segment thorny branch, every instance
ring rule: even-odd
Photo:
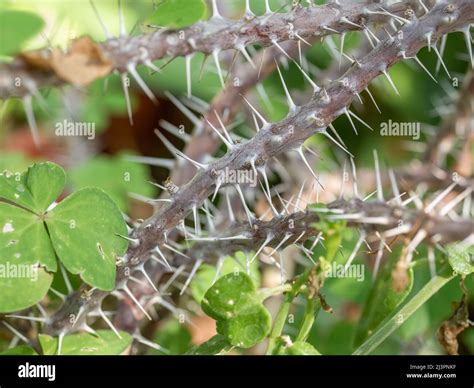
[[[362,30],[369,35],[367,24],[390,21],[392,17],[389,13],[402,16],[416,1],[404,1],[391,5],[381,3],[344,1],[330,3],[325,5],[304,7],[299,5],[284,13],[273,12],[269,9],[264,15],[256,16],[247,8],[244,18],[238,21],[224,18],[215,9],[213,17],[207,21],[203,21],[183,29],[164,29],[139,36],[122,36],[109,39],[95,46],[92,42],[86,54],[91,56],[90,61],[95,63],[100,70],[94,79],[113,72],[129,73],[136,78],[135,66],[143,64],[157,71],[153,62],[164,58],[186,57],[188,61],[197,52],[215,56],[216,64],[219,60],[218,56],[221,51],[232,49],[241,51],[246,58],[251,59],[246,49],[250,45],[257,44],[265,46],[272,45],[278,47],[282,42],[291,40],[305,43],[315,37],[321,38],[331,34],[341,34],[352,31]],[[74,83],[76,75],[68,76],[67,72],[59,71],[51,64],[58,52],[48,49],[43,49],[26,55],[19,55],[12,63],[0,65],[0,98],[19,97],[36,94],[38,89],[45,86],[56,86],[66,83]],[[85,61],[84,68],[89,63]]]
[[[277,123],[270,124],[260,117],[263,125],[254,138],[243,144],[229,144],[227,155],[216,162],[209,165],[196,164],[199,170],[193,179],[178,190],[169,203],[162,208],[152,217],[144,222],[131,233],[131,243],[125,258],[126,265],[139,266],[148,258],[148,252],[165,241],[167,234],[194,209],[198,208],[216,187],[216,171],[228,168],[235,170],[249,170],[252,166],[260,170],[269,159],[287,150],[300,150],[301,144],[313,134],[320,132],[338,116],[347,112],[347,108],[357,94],[362,92],[374,78],[382,74],[389,78],[387,69],[402,59],[412,57],[424,46],[433,44],[441,36],[453,31],[469,31],[469,24],[474,21],[474,4],[468,0],[454,0],[450,2],[440,0],[427,15],[419,19],[412,15],[398,35],[391,36],[379,44],[370,54],[354,63],[350,70],[326,89],[321,90],[314,84],[315,92],[313,98],[305,105],[296,107],[289,98],[290,112],[285,119]],[[46,329],[48,333],[61,334],[82,328],[84,316],[94,308],[99,308],[102,300],[107,294],[96,290],[81,298],[84,290],[82,287],[79,291],[69,296],[62,307],[53,317]],[[127,278],[120,269],[117,279],[117,289],[127,289]],[[76,327],[71,327],[71,316],[76,319]]]

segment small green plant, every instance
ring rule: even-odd
[[[123,238],[127,233],[126,225],[117,206],[105,192],[97,188],[85,188],[73,193],[58,203],[55,202],[64,190],[66,176],[64,170],[58,165],[49,162],[34,164],[25,173],[14,173],[6,171],[0,174],[0,222],[1,226],[0,243],[2,247],[1,263],[7,273],[1,279],[0,312],[10,312],[24,309],[39,302],[49,290],[54,274],[58,269],[58,260],[71,274],[78,274],[89,286],[111,291],[115,286],[116,262],[127,248],[127,241]],[[22,268],[30,271],[23,276],[19,273]]]

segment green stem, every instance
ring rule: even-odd
[[[269,338],[268,346],[267,351],[267,355],[271,355],[276,345],[278,339],[281,335],[293,300],[294,296],[290,293],[285,296],[284,301],[281,306],[276,316],[273,328]]]
[[[258,290],[258,294],[260,299],[262,302],[268,298],[272,296],[279,295],[284,293],[289,292],[293,289],[291,284],[283,284],[279,286],[272,288],[265,288]]]
[[[371,353],[376,348],[391,334],[397,329],[425,303],[445,285],[456,276],[452,272],[452,269],[448,266],[444,266],[438,275],[434,277],[408,302],[396,313],[390,318],[382,323],[374,332],[359,348],[355,350],[354,355],[366,355]]]
[[[321,307],[320,299],[312,298],[307,300],[307,302],[303,320],[300,330],[296,338],[296,341],[306,341],[309,335],[317,315]]]
[[[293,300],[300,291],[310,274],[311,270],[308,270],[299,276],[293,284],[287,284],[284,286],[290,286],[290,289],[285,296],[285,298],[275,318],[274,326],[270,335],[268,345],[267,352],[268,356],[272,354],[275,347],[278,339],[281,335]]]

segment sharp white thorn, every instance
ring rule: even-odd
[[[133,126],[133,118],[131,104],[128,86],[128,81],[127,74],[122,72],[121,77],[122,85],[124,93],[127,109],[127,111],[129,119],[130,124]]]
[[[397,88],[394,83],[389,74],[386,70],[382,71],[382,72],[397,95],[401,95],[400,94]]]
[[[234,224],[235,222],[235,216],[232,207],[228,190],[226,190],[225,194],[226,198],[227,208],[229,219],[231,224]]]
[[[67,274],[66,270],[62,264],[59,264],[60,270],[66,287],[68,294],[72,294],[74,291],[69,278]]]
[[[376,150],[373,150],[374,163],[375,165],[376,176],[377,196],[379,201],[383,202],[384,200],[382,183],[380,167],[379,162],[378,154]]]
[[[283,48],[276,40],[273,40],[272,43],[285,55],[288,59],[292,60],[294,59],[289,56],[289,55]]]
[[[95,14],[107,39],[111,39],[113,37],[112,35],[106,26],[103,20],[97,10],[93,1],[91,0],[89,0],[91,7],[92,7]]]
[[[124,291],[137,306],[143,313],[147,318],[147,319],[151,321],[152,319],[151,317],[145,309],[136,298],[127,286],[124,286],[123,289]]]
[[[407,264],[410,264],[412,260],[413,256],[413,252],[415,251],[417,246],[421,243],[428,234],[426,230],[422,229],[420,229],[415,235],[410,242],[407,247],[407,261],[406,259]]]
[[[30,95],[25,95],[22,100],[29,127],[32,135],[33,141],[36,147],[39,148],[40,146],[39,132],[33,110],[32,101],[32,96]]]
[[[356,167],[354,161],[354,157],[351,157],[350,160],[352,169],[353,181],[353,193],[355,198],[359,198],[359,194],[358,187],[357,178]]]
[[[442,36],[441,41],[440,49],[440,53],[443,57],[444,54],[447,42],[447,39],[448,35],[446,34]],[[435,74],[438,74],[441,67],[441,63],[438,58],[437,61],[435,70]]]
[[[269,243],[271,240],[272,242],[273,236],[268,234],[266,238],[260,247],[258,249],[254,255],[250,260],[250,263],[253,263],[254,261],[263,250]]]
[[[344,108],[344,112],[348,119],[356,135],[358,135],[358,132],[356,127],[352,119],[350,113],[349,115],[349,110],[346,108]]]
[[[195,205],[193,205],[192,210],[194,224],[195,234],[196,235],[200,234],[198,232],[200,228],[199,218],[198,215],[197,210],[197,206]]]
[[[253,215],[251,213],[247,205],[242,191],[239,185],[237,184],[235,187],[237,191],[245,211],[250,226],[252,226]]]
[[[210,127],[218,136],[226,146],[228,150],[232,149],[233,147],[233,146],[217,129],[218,128],[215,128],[209,120],[206,120],[207,123]]]
[[[127,160],[132,162],[145,164],[154,166],[163,167],[169,169],[173,168],[174,164],[173,160],[168,159],[151,157],[139,156],[132,155],[128,155],[123,157],[124,160]]]
[[[369,129],[369,130],[374,131],[374,129],[368,124],[358,116],[354,113],[352,111],[348,110],[349,114],[352,116],[361,123]]]
[[[63,340],[66,334],[65,331],[61,331],[58,336],[58,342],[57,355],[61,355],[62,348],[63,342]]]
[[[300,71],[304,77],[311,85],[312,86],[315,93],[321,90],[320,89],[320,88],[311,78],[304,70],[296,61],[293,61]]]
[[[30,342],[28,338],[21,333],[8,323],[6,321],[2,321],[3,324],[16,336],[21,340],[26,343],[29,344]]]
[[[348,267],[349,268],[353,261],[364,240],[366,235],[365,232],[361,232],[361,234],[355,246],[353,251],[352,251],[344,268],[344,271],[347,271]]]
[[[220,64],[219,57],[219,50],[214,50],[213,53],[212,53],[215,64],[219,78],[222,88],[226,87],[225,86],[225,83],[222,71]]]
[[[167,91],[165,91],[164,94],[180,111],[182,113],[192,122],[194,126],[198,127],[203,124],[202,123],[200,119],[190,110],[177,98],[174,95]]]
[[[242,97],[247,104],[252,110],[259,118],[262,122],[265,125],[269,124],[268,123],[266,119],[260,114],[256,108],[252,106],[250,102],[249,102],[245,96],[242,96]]]
[[[142,266],[141,272],[147,281],[150,286],[152,287],[155,292],[158,292],[158,290],[151,278],[149,276],[145,269]]]
[[[377,276],[379,270],[381,259],[383,255],[385,240],[382,238],[379,243],[377,254],[374,266],[373,276],[373,280],[375,280]]]
[[[330,135],[329,134],[327,131],[322,131],[321,133],[329,139],[341,149],[345,152],[350,156],[353,157],[353,156],[346,148]]]
[[[191,136],[186,133],[187,132],[182,131],[177,127],[167,121],[163,119],[159,121],[160,126],[168,132],[172,134],[180,139],[184,142],[188,142],[191,138]]]
[[[388,171],[391,184],[393,193],[394,193],[394,200],[395,200],[397,204],[401,206],[402,204],[400,193],[396,180],[396,178],[393,169],[390,168],[389,171]]]
[[[221,18],[221,16],[218,9],[217,2],[216,0],[212,0],[212,18]]]
[[[436,46],[432,46],[433,50],[436,54],[442,66],[449,78],[450,79],[452,78],[448,69],[437,47]]]
[[[286,84],[283,77],[279,66],[277,61],[275,60],[276,65],[279,76],[286,96],[290,111],[294,111],[296,108],[296,106],[293,101],[290,94]]]
[[[474,59],[472,46],[471,39],[470,31],[469,26],[468,28],[464,30],[464,34],[467,48],[471,64],[471,68],[474,69]]]
[[[127,35],[125,25],[124,15],[123,13],[122,4],[121,0],[118,0],[118,4],[119,22],[119,26],[120,34],[122,37]]]
[[[220,188],[222,184],[222,183],[220,179],[219,178],[216,182],[216,185],[214,193],[211,199],[211,202],[214,202],[215,198],[217,195]]]
[[[295,204],[294,209],[296,211],[301,210],[303,209],[300,209],[299,205],[302,198],[303,192],[305,186],[306,180],[304,179],[301,187],[298,194]]]
[[[297,149],[297,151],[305,165],[308,169],[313,177],[316,181],[321,187],[324,191],[324,187],[321,184],[317,176],[311,167],[305,156],[302,148],[301,147]]]
[[[119,332],[112,323],[106,315],[102,310],[103,309],[99,309],[98,312],[101,317],[109,327],[117,336],[120,339],[122,339],[122,337]]]
[[[184,285],[179,294],[182,296],[189,285],[192,279],[195,275],[197,271],[201,265],[203,261],[198,259],[192,269],[190,274],[186,280],[185,284]]]
[[[339,71],[341,68],[342,62],[344,50],[345,35],[347,34],[343,33],[342,32],[340,39],[341,40],[340,45],[340,54],[338,66],[339,66]]]
[[[426,213],[430,213],[446,196],[450,193],[457,184],[458,183],[454,182],[444,190],[426,206],[425,211]]]
[[[157,103],[157,100],[155,96],[151,90],[146,84],[138,73],[135,68],[132,64],[127,65],[127,67],[128,71],[140,87],[147,96],[148,97],[155,103]]]
[[[376,108],[379,113],[381,114],[381,111],[374,97],[370,91],[368,87],[365,90],[369,96],[372,102]]]
[[[192,55],[188,55],[186,56],[185,57],[185,67],[186,77],[187,93],[187,97],[190,98],[191,98],[192,92],[192,88],[191,69],[191,65]]]
[[[456,197],[441,208],[439,212],[439,216],[443,216],[447,214],[458,204],[465,198],[469,195],[470,195],[473,190],[473,188],[472,187],[468,187],[468,188],[458,195]]]
[[[415,55],[413,58],[419,65],[430,77],[435,83],[439,83],[438,82],[434,77],[424,65],[419,58]]]
[[[256,68],[256,66],[251,57],[247,51],[245,47],[245,46],[241,45],[243,46],[238,47],[239,51],[242,53],[245,58],[250,64],[255,70]]]

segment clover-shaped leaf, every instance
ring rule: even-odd
[[[132,341],[132,337],[128,333],[120,331],[120,339],[112,330],[98,330],[95,335],[85,333],[65,336],[62,342],[60,352],[61,355],[119,355],[129,347]],[[47,335],[39,334],[39,340],[44,355],[54,355],[58,354],[58,339]]]
[[[52,272],[57,271],[57,257],[70,272],[81,276],[84,281],[95,287],[106,290],[113,289],[115,278],[115,262],[116,256],[123,254],[127,247],[127,242],[116,234],[127,234],[123,217],[114,202],[102,190],[95,188],[86,188],[73,194],[55,206],[55,201],[63,191],[66,178],[63,169],[55,164],[47,162],[32,165],[24,174],[4,172],[0,174],[0,287],[2,291],[0,295],[0,312],[9,312],[23,309],[35,304],[44,297],[52,281]]]
[[[206,292],[201,305],[205,313],[217,320],[217,329],[218,333],[222,334],[231,345],[248,348],[262,341],[269,333],[271,329],[271,317],[267,309],[263,306],[262,301],[251,278],[246,274],[242,272],[235,272],[226,275],[217,280],[215,284]]]

